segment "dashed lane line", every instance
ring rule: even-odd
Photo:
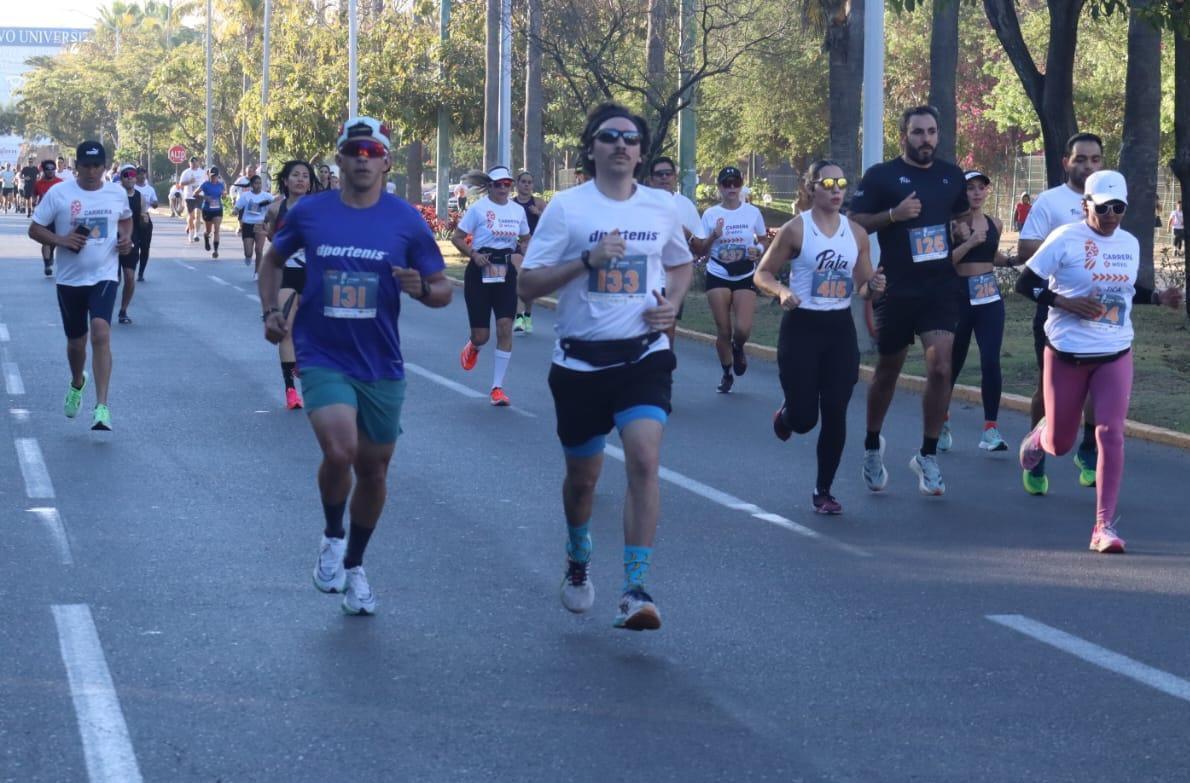
[[[25,483],[27,496],[32,499],[49,499],[55,496],[54,489],[37,440],[33,438],[16,438],[14,441],[23,478]]]
[[[48,531],[58,553],[60,565],[73,565],[73,555],[65,527],[56,508],[50,507],[38,507],[28,509],[28,512],[34,515]]]

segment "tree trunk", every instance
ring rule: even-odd
[[[862,116],[861,90],[863,79],[863,28],[864,0],[852,0],[843,4],[827,28],[825,45],[829,61],[828,85],[829,95],[829,157],[840,165],[851,180],[858,184],[861,164],[859,133]]]
[[[526,67],[526,92],[524,122],[524,168],[533,175],[541,188],[545,187],[542,164],[543,142],[543,118],[542,55],[540,41],[540,33],[542,17],[542,0],[528,0],[527,62]]]
[[[499,0],[487,0],[484,108],[483,153],[483,168],[486,170],[498,163],[500,155],[499,142],[500,48],[501,6]]]
[[[930,88],[928,102],[939,110],[939,137],[935,157],[949,161],[956,160],[957,123],[956,86],[958,60],[960,0],[934,0],[930,52]]]
[[[1160,144],[1161,64],[1161,31],[1136,12],[1151,5],[1152,0],[1133,0],[1130,7],[1128,34],[1128,50],[1123,131],[1119,168],[1128,183],[1129,207],[1121,226],[1138,238],[1140,245],[1140,265],[1138,283],[1152,288],[1154,276],[1154,216],[1156,212],[1157,169]]]
[[[406,200],[415,206],[421,204],[422,198],[422,181],[424,149],[421,141],[413,141],[407,149],[406,168]]]
[[[648,20],[646,54],[646,76],[648,96],[648,104],[646,108],[646,117],[656,128],[659,122],[658,109],[667,94],[666,51],[667,30],[670,0],[648,0]],[[652,159],[645,161],[644,170],[648,170]]]
[[[1175,34],[1174,125],[1175,144],[1174,156],[1169,165],[1180,186],[1179,191],[1183,209],[1190,203],[1190,37]],[[1184,244],[1184,282],[1190,289],[1190,250],[1186,250]],[[1190,317],[1190,298],[1187,298],[1185,306],[1187,316]]]

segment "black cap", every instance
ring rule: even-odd
[[[730,179],[739,179],[742,183],[743,177],[739,169],[733,166],[726,166],[718,172],[717,182],[721,184]]]
[[[210,175],[214,175],[219,176],[220,172],[217,166],[213,166],[209,168],[208,172]]]
[[[105,149],[101,143],[97,141],[83,141],[76,149],[76,164],[102,165],[106,163],[106,153]]]

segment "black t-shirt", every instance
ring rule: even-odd
[[[22,168],[20,172],[20,176],[26,185],[30,185],[39,176],[39,169],[35,166],[29,165]]]
[[[929,168],[918,168],[898,158],[871,167],[865,174],[851,204],[851,213],[878,214],[894,208],[913,192],[921,202],[921,212],[916,219],[890,224],[877,233],[880,250],[880,265],[885,268],[888,296],[913,296],[922,294],[930,286],[956,278],[951,258],[950,220],[969,210],[963,171],[953,163],[937,160]]]
[[[534,232],[541,215],[530,211],[528,207],[537,205],[535,197],[530,197],[529,201],[523,202],[516,198],[512,199],[518,204],[525,208],[526,219],[529,227],[529,232],[531,236]]]

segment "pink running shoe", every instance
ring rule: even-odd
[[[1044,450],[1041,445],[1041,438],[1046,426],[1046,422],[1043,417],[1036,427],[1025,436],[1019,447],[1019,459],[1021,467],[1025,470],[1031,471],[1039,464],[1045,455]]]
[[[1089,549],[1101,553],[1125,553],[1125,541],[1118,534],[1115,528],[1115,521],[1111,523],[1097,523],[1093,531],[1090,542]]]
[[[295,388],[287,388],[286,393],[286,407],[290,410],[301,409],[303,406],[303,399]]]
[[[812,504],[816,513],[826,515],[838,515],[843,513],[843,508],[839,502],[830,494],[819,494],[815,493],[812,497]]]

